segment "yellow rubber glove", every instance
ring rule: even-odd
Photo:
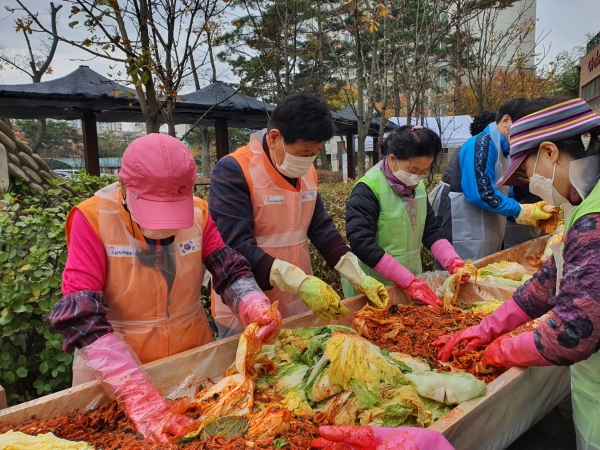
[[[358,263],[358,258],[351,252],[347,252],[340,260],[334,268],[351,283],[355,290],[366,296],[368,300],[378,308],[386,308],[389,302],[389,296],[387,290],[384,285],[375,279],[366,275]]]
[[[335,320],[339,319],[349,314],[349,310],[343,305],[341,300],[337,293],[327,284],[318,278],[310,275],[302,284],[298,292],[298,296],[302,299],[317,316],[326,321]]]
[[[536,226],[538,221],[548,219],[551,217],[550,211],[554,208],[546,202],[541,201],[536,203],[530,204],[525,204],[521,205],[521,211],[518,216],[515,220],[517,224],[532,226]]]
[[[272,285],[278,288],[282,291],[294,295],[298,295],[317,316],[326,321],[337,319],[349,314],[349,310],[342,304],[340,298],[331,287],[316,277],[307,275],[303,270],[296,266],[285,261],[276,259],[272,266],[270,274],[270,281]]]

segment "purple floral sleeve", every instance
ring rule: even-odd
[[[553,295],[554,289],[544,294],[544,289],[550,289],[554,282],[548,279],[555,262],[546,263],[541,271],[526,285],[515,294],[515,302],[531,317],[538,317],[543,310],[552,308],[553,315],[539,325],[533,335],[537,349],[544,358],[556,365],[570,365],[586,359],[600,349],[600,214],[589,214],[577,220],[565,237],[563,275],[558,296]]]
[[[541,269],[536,274],[514,293],[513,298],[519,307],[532,319],[542,316],[550,310],[556,305],[556,298],[554,294],[556,285],[556,280],[557,272],[554,258],[552,257],[544,263]]]

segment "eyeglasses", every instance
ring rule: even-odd
[[[430,172],[430,168],[424,170],[412,167],[413,166],[405,167],[403,163],[402,164],[400,159],[396,158],[396,162],[397,161],[400,166],[401,164],[402,169],[412,174],[417,175],[423,176],[429,174]]]

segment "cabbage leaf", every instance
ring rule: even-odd
[[[458,404],[463,402],[486,394],[486,386],[484,382],[478,379],[471,374],[464,372],[454,373],[430,371],[428,372],[405,374],[405,377],[414,388],[420,396],[426,397],[433,400],[447,404]]]

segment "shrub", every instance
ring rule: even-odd
[[[340,171],[336,172],[323,170],[317,170],[318,177],[319,183],[323,184],[330,183],[339,183],[343,182],[343,173]]]
[[[3,195],[0,210],[0,302],[0,382],[6,390],[9,406],[70,387],[72,356],[62,352],[62,336],[51,329],[48,320],[48,316],[53,306],[62,296],[60,288],[67,255],[64,228],[66,217],[71,208],[98,189],[115,180],[111,177],[92,177],[79,173],[70,185],[83,195],[79,198],[68,197],[58,188],[59,182],[54,182],[53,187],[46,192],[32,191],[26,186],[17,182],[9,193]]]

